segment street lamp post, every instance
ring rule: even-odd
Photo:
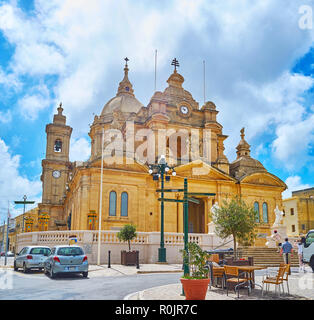
[[[149,173],[154,176],[153,177],[153,181],[154,180],[158,181],[160,177],[161,185],[161,220],[161,225],[160,229],[161,233],[160,240],[160,247],[158,250],[158,262],[163,262],[163,263],[167,262],[166,255],[166,249],[164,246],[164,200],[163,202],[164,196],[164,181],[166,176],[166,181],[170,181],[170,177],[168,174],[171,170],[174,177],[176,174],[174,167],[170,167],[167,163],[164,155],[161,155],[159,162],[155,165],[156,164],[149,165]]]
[[[22,222],[23,220],[22,227],[22,232],[24,232],[24,216],[25,212],[26,204],[33,204],[36,202],[34,201],[26,201],[27,197],[25,194],[23,197],[23,201],[14,201],[15,204],[22,204],[24,205],[23,210],[23,217]]]

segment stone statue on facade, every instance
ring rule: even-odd
[[[215,234],[215,225],[213,221],[212,220],[209,224],[208,222],[208,233],[211,234]],[[218,202],[214,202],[216,203],[211,207],[210,211],[212,216],[214,216],[217,212],[217,211],[220,207],[219,208]]]
[[[210,211],[212,215],[215,215],[216,214],[218,209],[220,209],[219,204],[218,206],[218,202],[214,202],[216,203],[211,207]]]

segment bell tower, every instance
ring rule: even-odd
[[[41,179],[43,188],[42,197],[42,203],[39,205],[40,213],[47,213],[49,216],[49,230],[53,230],[60,226],[66,225],[63,207],[64,197],[66,190],[66,185],[70,168],[69,155],[70,138],[72,132],[72,128],[66,125],[66,118],[62,113],[63,111],[62,104],[61,102],[57,109],[58,113],[54,115],[53,122],[46,126],[47,141],[46,148],[46,157],[42,161],[42,172]]]

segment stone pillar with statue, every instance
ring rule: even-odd
[[[275,210],[274,208],[275,215],[276,217],[273,225],[270,229],[271,231],[271,235],[266,238],[267,239],[266,246],[270,248],[273,248],[278,247],[279,244],[284,242],[284,240],[287,236],[286,225],[285,227],[282,223],[283,217],[283,211],[279,210],[278,206],[277,204]]]

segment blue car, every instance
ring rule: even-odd
[[[81,273],[85,279],[88,275],[88,261],[87,257],[84,253],[83,249],[81,247],[72,245],[61,245],[52,248],[51,253],[45,261],[44,266],[44,270],[45,274],[49,274],[51,278],[55,278],[58,275],[64,273]]]

